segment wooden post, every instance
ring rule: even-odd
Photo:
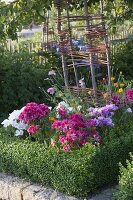
[[[49,47],[48,41],[49,43],[48,39],[49,40],[48,36],[49,34],[49,11],[47,11],[46,20],[46,51],[48,51]]]
[[[67,20],[68,24],[69,38],[70,45],[71,51],[71,57],[73,65],[75,77],[77,88],[79,86],[79,82],[77,69],[74,62],[74,58],[72,52],[72,35],[70,21],[69,16],[69,12],[68,8],[69,10],[69,5],[67,1],[67,18],[68,22]]]
[[[103,8],[104,10],[103,5],[103,0],[100,0],[101,11],[102,19],[102,23],[103,29],[105,29],[106,30],[105,39],[106,51],[107,61],[108,75],[108,89],[111,97],[112,90],[111,81],[111,72],[110,57],[110,48],[109,44],[107,31],[106,26],[105,28],[105,23],[103,15]]]
[[[69,86],[68,79],[68,72],[65,58],[64,51],[63,53],[61,49],[62,64],[64,78],[65,86],[68,87]],[[57,18],[58,16],[57,26],[59,38],[59,39],[62,43],[63,39],[61,35],[60,36],[61,30],[61,0],[57,0],[58,15]]]
[[[97,90],[95,76],[95,70],[93,64],[93,55],[90,51],[90,57],[89,55],[90,59],[90,66],[91,72],[92,84],[94,93],[94,97],[97,98],[97,93],[96,92]],[[89,29],[90,25],[90,23],[88,17],[89,16],[88,9],[87,0],[84,0],[84,8],[86,20],[87,29]],[[92,45],[92,41],[90,37],[88,36],[90,48],[91,50]]]

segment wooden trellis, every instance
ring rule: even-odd
[[[54,32],[53,27],[52,29],[49,25],[49,11],[45,12],[44,10],[44,15],[43,30],[43,34],[42,36],[43,40],[41,44],[42,50],[46,52],[47,51],[51,48],[53,47],[54,41]]]
[[[61,54],[62,60],[62,65],[63,69],[65,86],[69,87],[68,73],[68,69],[73,66],[75,76],[75,80],[76,88],[80,90],[79,85],[79,80],[77,68],[74,62],[78,62],[84,60],[85,62],[89,62],[91,73],[91,80],[95,99],[96,97],[97,99],[97,89],[96,78],[95,69],[94,65],[97,64],[103,65],[107,67],[108,75],[108,88],[111,93],[111,75],[110,60],[110,56],[108,38],[103,12],[103,4],[102,0],[100,1],[100,5],[101,11],[99,15],[93,16],[89,15],[88,10],[87,0],[84,0],[84,14],[80,16],[76,15],[70,15],[69,8],[69,0],[66,3],[65,9],[67,10],[66,15],[65,17],[62,13],[62,5],[61,0],[57,0],[58,15],[57,22],[58,26],[59,46],[59,50]],[[80,22],[80,21],[84,22],[84,25],[79,27],[85,28],[84,29],[84,36],[89,46],[89,48],[84,51],[76,50],[72,42],[72,33],[74,29],[78,30],[79,26],[72,26],[73,21],[74,22]],[[64,28],[62,23],[66,23],[66,27]]]

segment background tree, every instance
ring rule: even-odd
[[[4,39],[8,37],[12,39],[16,39],[17,37],[17,31],[21,31],[23,26],[24,27],[34,24],[32,23],[41,24],[44,20],[46,10],[50,10],[53,4],[56,8],[57,6],[56,0],[15,0],[7,4],[6,2],[0,1],[0,40]],[[123,23],[124,20],[131,20],[132,22],[133,5],[133,1],[131,0],[104,0],[105,4],[105,14],[109,23],[109,25],[115,27],[115,25],[119,23]],[[75,9],[76,10],[80,10],[83,6],[83,0],[69,0],[69,6],[71,10]],[[98,8],[99,0],[88,0],[88,4],[90,8],[91,13],[96,13]],[[62,2],[62,7],[65,8],[66,0],[60,2]]]

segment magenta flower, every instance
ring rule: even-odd
[[[87,140],[89,139],[84,139],[80,141],[80,145],[83,146],[90,141]]]
[[[58,109],[58,112],[61,117],[66,117],[67,115],[67,111],[64,107],[60,106]]]
[[[128,89],[126,93],[126,98],[129,103],[133,104],[133,89]]]
[[[71,149],[72,148],[68,145],[66,145],[62,148],[66,151],[70,151]]]
[[[77,148],[84,146],[85,144],[90,142],[93,141],[93,144],[97,145],[97,144],[101,142],[102,139],[98,132],[93,130],[92,128],[95,126],[104,125],[112,126],[112,121],[108,118],[103,117],[99,119],[99,120],[95,118],[93,119],[89,119],[85,117],[81,114],[72,114],[72,115],[67,118],[68,119],[58,120],[54,121],[52,128],[55,128],[58,132],[62,132],[60,136],[59,137],[59,144],[60,142],[63,147],[63,148],[65,151],[69,151],[74,148],[76,147]],[[116,109],[113,107],[112,105],[113,109]]]
[[[28,124],[32,122],[33,121],[43,119],[50,113],[50,109],[47,105],[43,104],[38,104],[34,102],[30,102],[32,103],[27,103],[27,104],[24,109],[19,116],[19,120],[23,121],[26,124]]]
[[[29,127],[27,130],[27,132],[31,135],[36,133],[40,130],[40,126],[38,125],[34,125],[34,124],[30,126]]]
[[[68,141],[66,137],[62,136],[60,136],[59,139],[60,143],[63,144],[67,143],[67,141]]]

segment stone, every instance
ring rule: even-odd
[[[43,187],[36,184],[31,184],[33,183],[23,181],[23,180],[16,177],[7,175],[3,173],[0,173],[0,200],[112,200],[113,198],[112,199],[113,188],[107,188],[100,192],[100,194],[97,194],[97,195],[85,198],[81,198],[71,197],[52,189]],[[117,188],[116,186],[115,189]]]

